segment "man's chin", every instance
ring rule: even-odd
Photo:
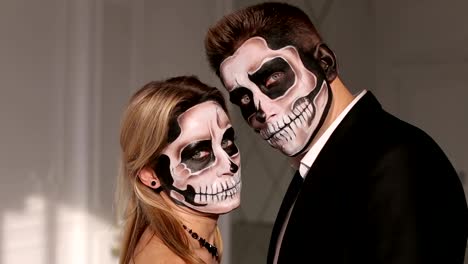
[[[274,148],[282,153],[287,156],[292,157],[296,156],[299,153],[300,149],[300,148],[296,146],[284,145],[279,145],[271,144],[268,142],[270,146]]]
[[[267,144],[268,144],[273,148],[279,151],[285,155],[291,157],[295,157],[302,154],[306,152],[307,150],[306,146],[309,145],[309,140],[304,141],[303,139],[306,138],[310,138],[310,134],[309,133],[305,133],[302,131],[297,131],[294,133],[302,133],[296,137],[296,140],[289,140],[291,141],[283,140],[279,141],[265,140]],[[302,139],[300,143],[298,139]]]

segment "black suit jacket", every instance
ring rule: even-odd
[[[444,264],[462,264],[466,247],[468,230],[468,211],[463,189],[456,172],[446,156],[436,143],[423,131],[385,112],[369,90],[356,104],[338,126],[321,151],[308,173],[298,195],[283,238],[278,263],[305,263],[322,264],[326,263],[421,264],[435,263]],[[287,198],[289,189],[277,217],[271,237],[267,262],[272,263],[279,232],[291,199]]]

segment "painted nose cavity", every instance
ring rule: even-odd
[[[239,168],[234,162],[230,160],[230,170],[232,173],[236,173],[237,172]]]
[[[277,115],[277,111],[276,107],[272,101],[268,98],[261,98],[258,102],[258,106],[256,106],[256,112],[252,114],[250,118],[248,120],[248,124],[253,128],[255,132],[259,133],[261,129],[265,128],[267,126],[268,120],[269,120]]]
[[[266,120],[266,116],[265,111],[264,113],[262,109],[259,109],[255,114],[255,120],[261,123],[264,123]]]
[[[230,158],[228,154],[223,150],[224,153],[219,156],[219,169],[216,175],[219,177],[221,177],[224,175],[232,176],[238,171],[239,167],[239,166],[234,163]]]
[[[259,102],[258,108],[255,113],[255,120],[261,123],[264,123],[266,120],[266,114],[263,110],[261,106],[261,102]]]

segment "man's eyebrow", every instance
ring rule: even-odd
[[[252,76],[256,75],[263,74],[267,71],[273,71],[277,69],[277,68],[281,68],[285,66],[289,66],[290,68],[290,65],[283,57],[279,56],[275,57],[263,62],[260,66],[260,67],[250,74],[249,73],[249,77]]]

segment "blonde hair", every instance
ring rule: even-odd
[[[120,168],[116,198],[118,220],[122,221],[123,228],[122,241],[120,248],[120,264],[128,264],[133,260],[137,244],[146,228],[150,228],[154,235],[160,238],[167,247],[187,263],[204,263],[192,250],[181,221],[174,214],[159,194],[139,181],[138,172],[145,167],[155,168],[155,163],[162,151],[170,142],[169,133],[173,121],[184,111],[194,105],[210,100],[217,102],[227,111],[223,96],[220,91],[201,82],[194,76],[180,76],[161,81],[153,81],[145,85],[132,96],[123,115],[120,134],[121,155]],[[222,246],[221,235],[218,228],[217,233],[218,250],[222,253]]]

